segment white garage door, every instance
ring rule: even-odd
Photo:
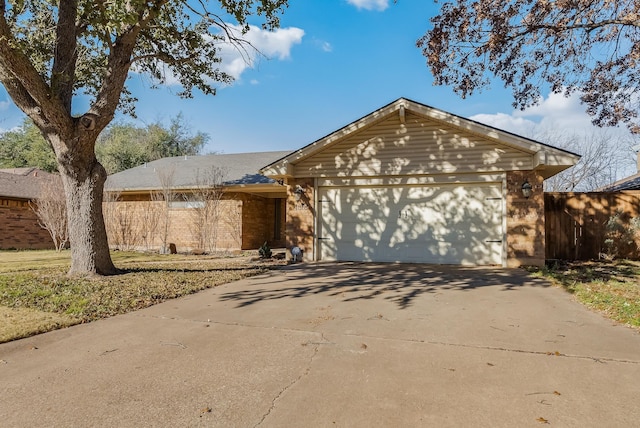
[[[503,244],[502,209],[503,200],[500,183],[476,185],[446,185],[411,187],[368,187],[338,188],[321,187],[319,191],[319,229],[318,238],[320,260],[343,261],[415,262],[421,263],[490,265],[502,263]]]

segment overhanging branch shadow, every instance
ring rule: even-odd
[[[468,292],[485,287],[497,287],[504,292],[513,291],[525,287],[550,287],[549,283],[541,279],[529,278],[524,270],[449,266],[414,264],[382,264],[346,262],[342,263],[297,265],[284,268],[287,272],[282,281],[274,282],[272,278],[265,282],[258,281],[249,289],[228,292],[221,295],[220,300],[236,302],[238,308],[258,304],[265,301],[288,299],[292,300],[322,295],[336,297],[343,302],[350,302],[362,300],[381,299],[394,303],[401,309],[410,308],[421,295],[432,294],[444,291]]]

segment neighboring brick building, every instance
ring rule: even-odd
[[[257,153],[187,156],[161,159],[110,176],[105,185],[106,201],[104,205],[105,220],[111,248],[160,250],[174,244],[178,252],[199,251],[231,251],[257,249],[266,241],[272,248],[285,246],[285,213],[286,185],[258,174],[260,167],[286,156],[290,152],[263,152]]]
[[[36,168],[13,168],[11,169],[0,169],[0,249],[53,249],[54,245],[49,233],[39,226],[37,217],[30,205],[30,201],[34,200],[40,196],[41,188],[44,183],[53,179],[59,179],[56,175],[47,173]]]

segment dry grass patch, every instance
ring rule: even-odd
[[[38,270],[45,268],[55,268],[68,269],[70,266],[70,251],[66,250],[58,252],[53,250],[21,251],[6,251],[0,251],[0,273],[29,271]],[[213,255],[197,256],[182,254],[171,254],[145,253],[130,251],[112,251],[111,255],[115,264],[120,267],[126,267],[127,264],[158,262],[167,263],[171,263],[201,261],[219,259],[219,257]]]
[[[0,325],[0,342],[28,336],[74,324],[91,321],[144,308],[171,299],[190,294],[219,285],[262,273],[282,263],[277,262],[261,263],[250,262],[246,258],[236,259],[222,259],[198,258],[191,256],[189,262],[173,260],[163,257],[161,261],[136,260],[118,264],[124,271],[121,275],[93,278],[71,278],[66,276],[66,267],[56,267],[57,260],[53,262],[54,267],[5,273],[0,273],[0,305],[19,312],[12,312],[16,320],[11,327],[6,323]],[[50,319],[49,323],[38,323],[40,319]],[[12,331],[23,331],[19,335]]]
[[[640,262],[623,260],[618,260],[610,262],[567,262],[557,263],[553,266],[532,270],[538,275],[546,278],[556,285],[560,286],[575,296],[578,301],[614,320],[636,328],[640,328]]]
[[[36,334],[74,325],[80,321],[68,315],[44,312],[33,309],[25,308],[10,308],[0,306],[0,343],[27,337]]]

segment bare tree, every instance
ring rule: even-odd
[[[630,165],[628,151],[623,149],[623,144],[609,132],[605,130],[596,130],[590,133],[582,135],[576,133],[570,134],[560,131],[548,131],[537,135],[536,139],[557,147],[561,147],[569,151],[576,152],[582,156],[577,164],[545,181],[545,190],[562,192],[573,191],[593,191],[618,179],[619,171]]]
[[[138,203],[122,201],[119,192],[105,192],[103,208],[103,213],[105,220],[105,224],[110,245],[121,250],[126,250],[138,248],[142,240],[141,223],[134,205]]]
[[[174,186],[175,169],[173,166],[166,169],[156,172],[160,182],[161,188],[159,193],[155,193],[151,196],[163,201],[162,212],[160,216],[161,240],[162,244],[161,253],[169,253],[168,243],[168,239],[171,221],[170,214],[171,203],[175,200],[176,192]]]
[[[103,197],[103,213],[106,231],[110,245],[115,244],[117,239],[115,235],[116,225],[116,204],[120,197],[120,192],[104,192]]]
[[[119,201],[121,202],[116,202],[116,207],[114,211],[115,217],[115,230],[114,230],[116,239],[114,243],[117,245],[118,249],[127,250],[136,249],[142,241],[140,220],[138,217],[134,206],[135,202]]]
[[[69,240],[67,216],[65,196],[59,179],[49,179],[43,182],[40,191],[40,195],[34,202],[30,202],[30,207],[34,211],[38,218],[38,224],[44,229],[48,231],[53,241],[56,251],[60,251],[65,247]]]
[[[150,197],[149,201],[146,201],[141,204],[141,212],[139,213],[141,234],[141,238],[144,243],[146,250],[150,250],[153,245],[158,227],[163,211],[158,202],[160,193],[152,191],[150,193]]]
[[[210,251],[214,251],[217,246],[218,232],[218,228],[220,221],[220,204],[223,194],[223,185],[226,172],[223,168],[213,166],[203,170],[196,170],[196,185],[192,193],[187,196],[191,198],[190,205],[190,210],[192,221],[192,230],[201,249]]]
[[[242,202],[238,201],[230,201],[230,205],[224,213],[223,220],[226,227],[229,240],[232,241],[240,250],[242,247]]]

